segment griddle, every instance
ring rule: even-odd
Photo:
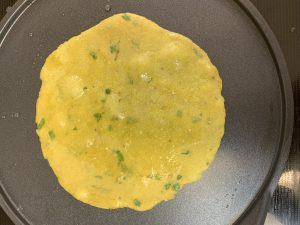
[[[61,1],[57,0],[20,0],[0,24],[0,184],[0,203],[16,225],[57,225],[92,224],[119,225],[127,224],[142,225],[200,225],[245,224],[257,202],[262,200],[267,205],[273,192],[288,155],[292,135],[293,115],[293,102],[291,86],[285,61],[275,38],[263,18],[248,0],[189,0],[185,1],[133,0],[124,1],[82,0]],[[38,138],[35,132],[35,105],[40,86],[39,73],[46,58],[58,45],[112,15],[120,12],[132,12],[145,16],[168,29],[185,35],[205,49],[220,72],[224,86],[223,90],[227,113],[225,135],[215,161],[200,181],[186,187],[178,193],[176,199],[159,205],[150,211],[141,213],[129,209],[109,210],[98,209],[77,201],[60,187],[47,162],[43,159]],[[258,222],[262,222],[264,218],[257,218]]]

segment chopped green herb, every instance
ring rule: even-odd
[[[133,202],[135,206],[140,207],[141,205],[141,201],[137,199],[134,199]]]
[[[207,160],[206,165],[209,166],[210,162],[208,161]]]
[[[88,89],[89,88],[85,86],[84,88],[83,86],[83,89],[84,91]]]
[[[192,123],[196,123],[200,122],[202,118],[200,117],[193,117],[192,119]]]
[[[129,173],[130,172],[127,166],[123,164],[121,164],[121,169],[123,173]]]
[[[55,134],[52,130],[48,132],[48,134],[51,140],[54,140],[56,136],[55,135]]]
[[[154,176],[155,180],[161,180],[161,177],[157,174]]]
[[[123,173],[121,182],[122,181],[126,181],[128,178],[129,180],[132,175],[132,170],[128,169],[125,165],[125,169],[123,169],[123,164],[121,164],[122,173]]]
[[[38,130],[42,128],[45,124],[45,122],[46,122],[44,118],[43,117],[39,123],[38,122],[37,128]]]
[[[105,90],[105,93],[108,95],[112,94],[111,93],[111,88],[110,90],[109,88]]]
[[[212,76],[212,79],[215,80],[215,76]]]
[[[172,183],[168,183],[164,185],[164,188],[167,190],[169,190],[172,185],[170,184]]]
[[[183,112],[180,110],[178,110],[176,114],[177,117],[181,118],[183,116]]]
[[[113,130],[113,126],[110,124],[107,129],[110,131],[112,131]]]
[[[161,180],[161,177],[157,174],[153,175],[153,174],[149,175],[148,174],[147,178],[158,180]]]
[[[115,115],[113,115],[111,119],[113,121],[118,121],[120,119]]]
[[[95,176],[95,178],[99,179],[103,179],[103,177],[101,176]]]
[[[136,48],[140,48],[140,44],[137,42],[133,40],[131,41],[132,45],[134,45]]]
[[[95,112],[94,117],[97,121],[98,122],[101,120],[102,116],[100,113],[96,113]]]
[[[115,55],[115,60],[117,60],[117,58],[120,52],[119,46],[119,42],[118,44],[112,45],[110,46],[110,50],[111,54]]]
[[[95,61],[97,58],[97,54],[94,52],[92,50],[89,54]]]
[[[127,117],[126,119],[126,123],[129,124],[134,124],[138,122],[139,120],[137,118],[131,117]]]
[[[119,164],[123,162],[124,161],[124,157],[121,151],[117,150],[115,151],[114,151],[117,157],[118,163]]]
[[[180,184],[178,183],[176,183],[172,185],[172,190],[176,192],[178,192],[180,189]]]
[[[129,15],[125,14],[123,14],[122,17],[124,20],[129,21],[131,20],[131,17]]]
[[[74,127],[73,130],[76,131],[79,129],[76,127]]]
[[[132,85],[134,84],[134,80],[130,77],[128,77],[128,82],[131,86]]]
[[[121,166],[120,166],[123,173],[130,174],[133,172],[126,166],[127,165],[121,164]]]
[[[110,52],[113,54],[119,53],[119,49],[117,45],[112,45],[110,48]]]
[[[92,187],[100,192],[104,193],[108,193],[112,190],[104,188],[95,186],[96,185],[92,185]]]
[[[181,152],[182,155],[188,155],[192,153],[188,150],[184,152]]]
[[[199,50],[195,48],[193,48],[193,49],[193,50],[197,57],[198,56],[200,58],[204,56],[199,52]]]
[[[104,103],[106,102],[106,99],[101,99],[101,102]]]
[[[182,179],[182,175],[178,175],[177,177],[177,181],[178,180]]]

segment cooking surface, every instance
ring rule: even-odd
[[[299,28],[297,29],[296,25],[295,25],[291,24],[293,25],[288,25],[288,26],[292,27],[285,32],[289,32],[293,35],[298,35],[299,37]],[[298,211],[294,210],[295,214],[290,213],[294,211],[287,211],[291,214],[289,215],[291,220],[289,221],[292,221],[294,219],[294,221],[297,222],[297,217],[295,216],[297,212]],[[295,160],[289,165],[295,166],[299,165],[299,161],[298,163],[298,165],[296,160]],[[293,177],[293,174],[296,174],[294,173],[288,173],[290,174],[286,174],[286,176]],[[289,194],[290,197],[292,197],[292,201],[295,197],[295,195]],[[287,182],[286,180],[282,180],[281,185],[282,185]],[[30,32],[28,34],[29,36],[33,36],[36,34],[30,34]],[[281,193],[283,189],[281,188],[282,189],[278,189],[280,193]],[[225,208],[231,207],[229,205],[228,203],[228,207],[225,204]],[[295,68],[295,74],[296,74],[297,72],[297,68]],[[295,202],[300,200],[294,199],[295,201]],[[296,207],[294,209],[297,209],[297,205],[295,203]],[[280,207],[284,206],[281,203]],[[296,144],[293,145],[297,147],[297,144]],[[295,151],[296,155],[297,150],[297,148]],[[292,72],[291,73],[292,76],[294,73]],[[289,191],[289,193],[292,193],[292,191]],[[283,36],[283,40],[285,37],[286,36]],[[20,208],[21,211],[24,209]],[[299,75],[299,69],[298,71],[298,75]],[[297,159],[296,157],[293,159]],[[296,59],[296,56],[292,56],[295,57]],[[294,218],[293,219],[293,214],[294,216]],[[287,57],[288,59],[290,58],[288,57]],[[296,178],[297,176],[297,175],[295,176]],[[296,8],[298,7],[293,7]],[[296,80],[295,78],[294,81]],[[295,187],[297,188],[296,185]],[[63,11],[62,13],[64,13]],[[15,114],[14,116],[16,116]],[[293,142],[295,143],[295,141]],[[292,178],[291,180],[293,180]],[[276,199],[275,197],[274,199]],[[20,207],[22,207],[21,205]],[[5,1],[4,2],[5,4]],[[263,8],[263,5],[262,6]],[[298,52],[299,54],[299,51]],[[289,55],[289,52],[288,53]],[[295,64],[295,61],[294,62]],[[297,99],[296,100],[297,102]],[[298,146],[299,148],[299,145]],[[298,187],[299,189],[299,186]]]

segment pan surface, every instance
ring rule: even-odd
[[[293,110],[291,88],[286,67],[277,43],[266,24],[248,1],[218,0],[174,0],[170,1],[152,0],[130,0],[126,1],[114,0],[70,0],[66,1],[56,0],[20,0],[0,25],[0,184],[0,203],[17,225],[123,225],[127,224],[136,225],[219,225],[237,223],[250,210],[262,193],[272,191],[270,184],[275,182],[288,153],[291,139]],[[40,86],[39,73],[46,58],[58,45],[112,15],[120,12],[131,12],[145,16],[165,28],[182,34],[190,38],[204,49],[217,67],[223,80],[223,92],[227,113],[225,135],[215,161],[200,181],[184,187],[174,200],[160,204],[152,210],[141,213],[129,209],[109,210],[98,209],[77,201],[60,187],[46,160],[43,159],[38,138],[35,132],[35,106]]]

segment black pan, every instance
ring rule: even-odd
[[[287,68],[278,44],[266,23],[251,3],[246,0],[75,0],[20,0],[0,24],[0,186],[0,204],[17,225],[198,225],[245,224],[247,219],[251,225],[256,223],[253,217],[249,221],[249,216],[261,198],[267,204],[287,156],[291,140],[293,111],[292,94]],[[168,29],[185,35],[205,49],[220,72],[224,85],[223,94],[226,100],[227,117],[225,135],[215,161],[200,181],[185,187],[174,200],[160,204],[151,211],[141,213],[129,209],[111,210],[98,209],[77,201],[61,188],[47,162],[43,159],[38,138],[35,132],[35,106],[40,86],[39,73],[47,55],[68,39],[114,14],[120,12],[132,12],[145,16]]]

